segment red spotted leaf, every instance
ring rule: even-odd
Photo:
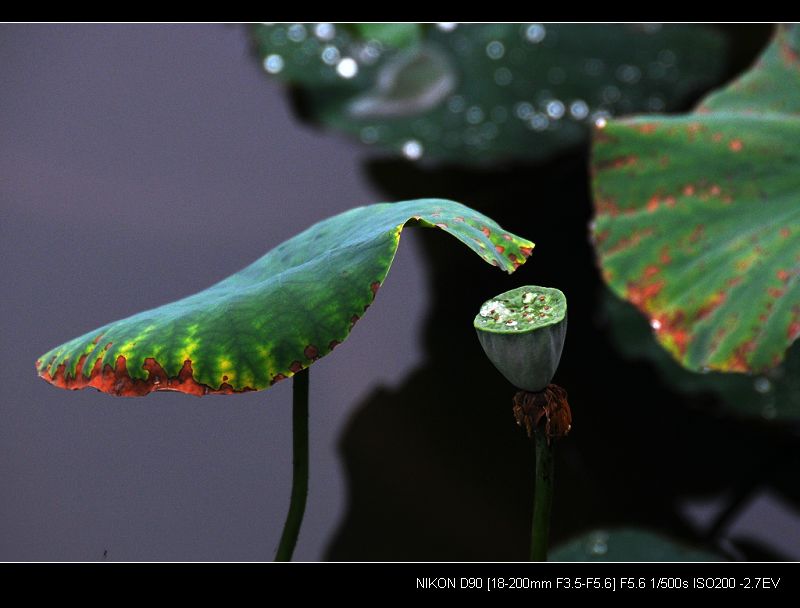
[[[592,234],[603,275],[613,291],[639,308],[648,318],[659,342],[687,368],[740,372],[762,371],[780,363],[792,342],[800,335],[800,101],[800,27],[784,25],[753,68],[728,87],[706,98],[693,114],[680,117],[653,116],[611,122],[596,131],[592,169],[596,216]]]
[[[178,391],[197,395],[261,390],[304,369],[342,343],[374,299],[391,266],[403,227],[409,223],[441,229],[459,240],[487,262],[511,273],[530,255],[534,243],[508,233],[489,218],[457,202],[434,199],[360,207],[322,221],[275,248],[249,266],[201,292],[175,302],[100,327],[47,352],[36,362],[40,377],[57,386],[70,389],[92,387],[115,395],[136,396],[159,390]]]

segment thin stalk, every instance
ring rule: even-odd
[[[293,375],[293,480],[289,510],[275,559],[277,562],[291,561],[298,537],[304,514],[308,490],[309,462],[309,409],[308,405],[309,397],[309,370],[305,369]]]
[[[536,468],[536,473],[530,561],[542,562],[547,561],[548,542],[553,491],[554,470],[553,447],[548,441],[544,430],[541,425],[535,428]]]

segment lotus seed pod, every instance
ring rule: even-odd
[[[523,286],[501,294],[484,303],[474,321],[478,336],[485,353],[499,371],[515,386],[526,391],[537,392],[544,390],[551,381],[559,364],[567,329],[567,305],[565,295],[558,289],[534,286]]]

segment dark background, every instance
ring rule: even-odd
[[[435,231],[408,230],[379,298],[345,344],[311,369],[311,492],[296,559],[523,559],[527,542],[531,461],[528,443],[510,419],[511,389],[483,358],[470,326],[473,309],[495,293],[526,282],[559,286],[570,297],[570,334],[557,381],[569,389],[577,426],[559,454],[554,536],[556,542],[588,529],[635,523],[694,542],[703,541],[714,518],[743,485],[748,492],[719,542],[741,558],[800,559],[800,519],[795,511],[798,450],[785,430],[722,416],[708,396],[690,400],[663,384],[651,366],[623,360],[612,348],[599,304],[603,296],[585,231],[591,213],[583,152],[536,167],[507,167],[491,173],[428,169],[369,157],[361,146],[298,123],[280,85],[261,74],[242,28],[227,26],[0,26],[0,240],[2,320],[0,383],[0,560],[271,560],[288,504],[291,471],[290,382],[264,392],[202,399],[158,392],[143,399],[120,399],[92,391],[62,392],[37,379],[33,363],[44,350],[99,325],[195,292],[232,273],[315,221],[360,204],[432,195],[455,198],[493,215],[506,227],[538,242],[533,259],[510,279]],[[747,482],[766,467],[776,474],[774,480]]]

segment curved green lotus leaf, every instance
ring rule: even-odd
[[[592,232],[603,275],[614,292],[634,304],[649,317],[659,342],[687,368],[742,372],[764,370],[780,363],[789,345],[800,336],[800,117],[800,27],[780,27],[773,42],[753,68],[732,85],[706,99],[694,114],[680,118],[645,117],[627,121],[613,121],[596,133],[593,164],[596,218]]]
[[[435,198],[397,203],[385,203],[357,208],[320,222],[277,247],[247,267],[211,287],[192,296],[101,327],[44,353],[36,364],[40,376],[58,387],[76,389],[90,386],[116,395],[135,396],[158,390],[174,390],[199,395],[263,389],[307,367],[343,341],[373,300],[391,265],[404,226],[410,223],[439,228],[455,237],[488,262],[510,273],[523,263],[533,248],[533,243],[509,233],[487,217],[459,203]]]
[[[608,531],[596,530],[561,545],[552,551],[549,560],[556,562],[710,562],[728,561],[720,555],[684,544],[647,530],[634,528],[621,528]]]
[[[513,159],[536,160],[547,158],[588,141],[589,126],[600,117],[674,109],[720,81],[725,59],[724,40],[717,31],[697,25],[487,23],[483,24],[371,24],[368,28],[334,24],[293,24],[254,25],[253,38],[257,55],[267,73],[301,89],[304,115],[328,127],[359,137],[363,143],[401,153],[410,159],[427,158],[460,163],[483,163]]]

